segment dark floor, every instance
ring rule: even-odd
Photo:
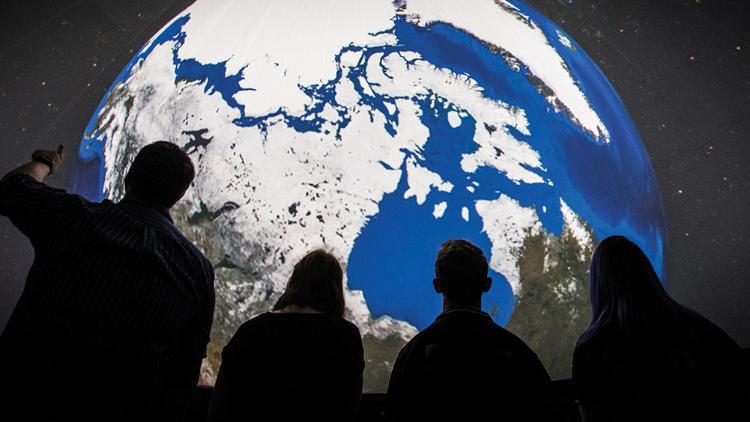
[[[549,404],[549,422],[580,422],[578,410],[573,399],[572,382],[568,380],[554,381],[551,390],[553,398]],[[384,422],[384,413],[386,394],[362,394],[357,422]],[[199,386],[194,391],[189,404],[185,422],[204,422],[206,421],[213,388]]]
[[[744,346],[750,345],[750,223],[750,181],[746,165],[750,152],[750,2],[735,0],[528,0],[576,39],[605,72],[625,102],[650,152],[661,188],[670,231],[668,281],[674,297],[710,317]],[[25,160],[32,149],[66,143],[73,152],[87,122],[107,87],[138,47],[190,2],[185,0],[5,0],[0,15],[0,141],[0,173]],[[0,220],[0,329],[4,325],[19,294],[33,255],[30,246],[5,218]],[[54,183],[65,187],[70,163]]]

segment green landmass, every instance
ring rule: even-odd
[[[545,366],[552,379],[570,378],[572,357],[576,341],[590,321],[590,310],[588,290],[588,264],[593,245],[581,245],[567,228],[560,237],[551,236],[542,232],[535,234],[528,234],[519,253],[519,262],[521,293],[517,298],[513,314],[506,328],[524,340],[535,352]],[[589,234],[593,240],[593,235],[589,230]]]
[[[248,263],[232,263],[224,249],[232,246],[227,244],[227,239],[222,236],[217,223],[211,218],[203,218],[217,213],[217,211],[207,211],[204,206],[196,214],[190,215],[185,206],[179,203],[171,212],[175,223],[189,240],[200,247],[204,254],[214,266],[215,306],[211,337],[201,371],[201,384],[213,385],[221,363],[221,352],[241,324],[260,312],[270,310],[276,298],[272,293],[273,289],[255,272],[248,268]],[[243,309],[243,306],[251,296],[253,298],[252,309]]]
[[[381,393],[387,391],[390,375],[397,356],[401,349],[406,343],[400,335],[392,334],[383,339],[380,339],[368,334],[362,337],[365,357],[365,362],[363,391],[367,393]]]

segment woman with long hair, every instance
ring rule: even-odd
[[[747,398],[747,375],[740,347],[720,329],[705,318],[681,305],[668,295],[648,258],[636,244],[621,236],[613,236],[602,241],[594,252],[590,269],[590,294],[593,320],[578,341],[573,358],[573,377],[575,396],[584,421],[681,420],[714,420],[719,415],[730,415],[742,409]]]
[[[299,421],[304,420],[353,421],[357,414],[362,387],[363,349],[359,330],[344,318],[343,271],[337,259],[329,253],[322,250],[313,250],[295,265],[285,291],[277,301],[272,312],[262,314],[244,323],[238,330],[222,352],[222,365],[219,372],[209,411],[209,421]]]

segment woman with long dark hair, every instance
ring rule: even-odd
[[[362,342],[358,329],[344,318],[343,271],[337,259],[329,253],[322,250],[314,250],[301,259],[295,266],[286,288],[271,312],[261,314],[242,325],[222,352],[222,361],[209,411],[209,421],[303,421],[353,421],[357,414],[362,387],[362,373],[364,366]]]
[[[578,341],[573,360],[573,376],[575,395],[584,421],[685,420],[715,420],[718,415],[731,415],[745,407],[743,400],[747,400],[746,371],[739,346],[720,329],[705,318],[674,301],[667,293],[647,257],[636,244],[621,236],[613,236],[602,241],[593,254],[590,272],[591,323]]]

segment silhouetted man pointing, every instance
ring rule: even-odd
[[[126,197],[118,204],[107,200],[97,204],[42,183],[59,168],[65,155],[62,145],[55,151],[35,151],[30,162],[8,173],[0,182],[0,212],[30,239],[36,253],[22,295],[0,339],[0,371],[4,392],[0,397],[0,420],[181,420],[190,393],[197,381],[212,322],[214,302],[213,271],[209,261],[175,227],[168,211],[184,194],[195,176],[191,159],[173,143],[157,142],[140,150],[125,178]]]

